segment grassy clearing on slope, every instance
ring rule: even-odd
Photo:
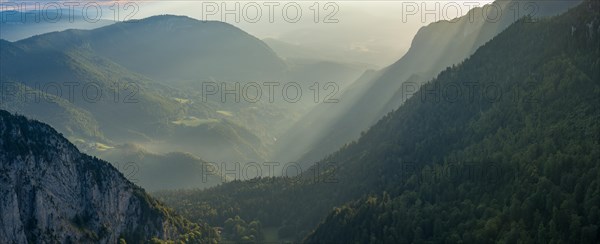
[[[220,120],[212,118],[202,119],[192,116],[191,116],[170,122],[177,125],[181,125],[191,127],[195,127],[206,124],[216,123],[220,122],[218,121]]]

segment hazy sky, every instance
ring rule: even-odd
[[[420,27],[439,20],[449,20],[466,14],[469,9],[477,5],[482,6],[490,1],[345,1],[210,1],[181,0],[177,1],[113,1],[79,2],[79,8],[87,6],[86,15],[93,17],[100,16],[104,19],[138,19],[154,15],[166,14],[184,15],[203,20],[217,20],[230,23],[261,39],[272,38],[289,43],[303,45],[331,56],[348,58],[344,62],[362,62],[374,64],[381,67],[390,64],[401,57],[410,46],[411,40]],[[57,3],[74,2],[73,1],[25,1],[30,4],[41,3],[40,8],[53,8]],[[10,9],[9,2],[23,4],[24,1],[7,0],[0,0],[0,10]],[[103,4],[101,15],[97,15],[97,11],[93,3]],[[83,14],[80,9],[74,14]]]
[[[365,59],[380,66],[387,65],[400,58],[407,50],[413,37],[419,28],[432,22],[445,19],[451,19],[464,15],[476,4],[482,6],[493,1],[333,1],[297,1],[293,2],[257,1],[187,1],[144,2],[140,4],[140,10],[136,17],[142,17],[166,13],[184,15],[199,19],[218,20],[230,23],[260,38],[274,38],[290,43],[317,46],[331,50],[335,49],[346,50],[350,52],[363,52]],[[296,14],[300,8],[301,15]],[[257,16],[257,10],[262,14]]]

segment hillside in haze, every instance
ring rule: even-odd
[[[97,155],[99,151],[109,150],[122,143],[134,142],[146,145],[167,145],[159,153],[178,151],[190,152],[210,160],[256,160],[264,158],[266,153],[261,139],[247,128],[218,113],[223,105],[203,103],[201,97],[153,80],[130,70],[96,52],[95,45],[99,45],[102,28],[90,31],[72,30],[46,34],[15,42],[0,41],[0,60],[11,60],[0,64],[0,78],[5,85],[3,89],[13,89],[15,95],[2,100],[1,107],[14,112],[18,112],[51,124],[71,140],[89,152]],[[149,24],[139,23],[140,28],[149,33],[154,33],[153,28],[143,27],[169,20],[151,20]],[[132,23],[119,23],[114,28],[122,29],[118,25],[134,28]],[[126,44],[134,46],[132,41],[112,44]],[[159,50],[160,43],[156,42],[154,49]],[[185,97],[195,97],[195,101],[186,100]],[[36,95],[23,95],[32,90]]]
[[[459,63],[472,54],[482,45],[491,39],[527,12],[521,10],[520,15],[506,14],[500,16],[499,20],[491,21],[484,18],[482,12],[489,11],[490,8],[478,7],[458,19],[436,22],[420,29],[414,37],[410,49],[400,60],[375,73],[367,74],[360,80],[352,84],[340,97],[340,103],[330,104],[320,104],[302,118],[281,137],[289,140],[280,140],[275,149],[275,158],[302,162],[307,165],[316,162],[345,144],[357,139],[360,135],[381,118],[398,107],[424,83],[432,79],[447,67]],[[575,5],[580,1],[495,1],[496,6],[506,13],[511,8],[517,6],[524,9],[529,5],[538,6],[533,17],[538,18],[556,15]]]
[[[179,90],[160,84],[143,76],[128,70],[111,61],[93,54],[85,42],[72,37],[77,33],[61,32],[22,41],[16,43],[2,42],[1,59],[13,61],[0,64],[2,80],[9,84],[5,87],[22,91],[4,101],[2,107],[9,110],[19,112],[52,124],[74,142],[80,141],[84,144],[103,144],[113,147],[116,143],[132,142],[145,143],[163,141],[173,146],[165,150],[176,150],[178,145],[189,145],[190,141],[200,142],[210,140],[213,146],[223,146],[219,150],[205,151],[200,147],[198,152],[208,158],[218,159],[220,155],[231,155],[230,158],[261,158],[260,140],[246,129],[218,115],[219,108],[202,103],[185,103]],[[64,49],[52,43],[52,39],[60,38],[60,35],[66,35],[76,43]],[[197,123],[177,123],[187,118],[196,118]],[[23,95],[27,90],[36,90],[36,96]],[[233,146],[239,148],[237,152],[226,151]]]
[[[88,153],[99,155],[128,143],[137,144],[153,155],[167,155],[171,153],[191,153],[195,157],[208,161],[240,162],[265,161],[270,157],[270,145],[314,102],[307,98],[297,104],[282,102],[279,95],[273,104],[265,94],[260,101],[254,103],[233,101],[223,102],[220,93],[209,96],[203,93],[203,82],[213,82],[219,89],[222,84],[233,88],[236,83],[277,81],[283,84],[288,80],[301,83],[306,90],[319,77],[332,81],[351,83],[362,70],[358,67],[348,65],[316,61],[287,63],[279,57],[263,42],[231,25],[213,21],[205,22],[181,16],[163,15],[135,21],[122,22],[92,30],[69,30],[44,34],[14,42],[0,40],[0,77],[5,95],[0,107],[13,112],[17,112],[50,124]],[[184,188],[201,186],[193,185],[179,185]],[[163,157],[165,168],[169,160]],[[117,162],[125,159],[110,158]]]
[[[163,154],[152,153],[136,145],[129,144],[125,145],[120,145],[111,150],[107,150],[100,153],[100,157],[114,163],[116,167],[122,170],[127,178],[150,192],[162,190],[191,189],[212,187],[226,181],[220,174],[218,170],[214,165],[204,161],[190,153],[174,152]]]
[[[310,243],[349,242],[472,242],[476,243],[525,241],[530,242],[570,242],[592,243],[600,237],[598,212],[600,185],[598,181],[600,152],[598,120],[600,116],[600,63],[599,59],[600,15],[598,2],[588,1],[558,17],[533,21],[529,18],[521,19],[484,45],[465,61],[446,69],[425,85],[436,87],[458,86],[463,90],[475,81],[482,88],[493,86],[503,92],[503,97],[491,97],[478,88],[473,96],[462,95],[450,100],[446,97],[432,95],[423,87],[396,110],[379,121],[358,140],[323,159],[320,163],[337,162],[337,167],[323,168],[315,179],[315,166],[301,177],[266,179],[256,182],[233,182],[209,190],[163,193],[158,196],[179,212],[194,219],[203,219],[217,225],[237,215],[246,221],[260,221],[265,228],[269,226],[276,228],[280,238],[292,238]]]
[[[227,81],[233,81],[244,82],[257,80],[262,81],[275,81],[281,78],[286,65],[268,46],[258,39],[227,23],[212,21],[201,21],[182,16],[163,15],[151,17],[130,23],[126,22],[108,26],[94,30],[85,37],[90,43],[91,48],[98,54],[107,58],[133,71],[162,82],[199,82],[213,79],[220,82]]]
[[[182,240],[187,239],[198,242],[208,242],[215,241],[217,236],[211,228],[205,225],[194,224],[174,214],[148,195],[144,190],[130,182],[109,163],[81,153],[77,148],[49,126],[2,110],[0,114],[0,193],[3,197],[0,201],[0,224],[0,243],[28,243],[51,242],[63,243],[76,242],[115,243],[124,240],[130,243],[147,242],[151,240]]]

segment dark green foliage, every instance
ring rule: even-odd
[[[263,179],[256,182],[234,182],[205,191],[167,193],[160,196],[185,216],[191,215],[215,225],[222,225],[226,219],[238,215],[245,219],[258,219],[266,226],[280,226],[280,233],[294,233],[295,239],[301,239],[317,225],[325,213],[337,206],[305,241],[311,243],[350,243],[459,242],[478,243],[501,242],[593,242],[599,239],[600,173],[600,59],[599,34],[600,16],[597,2],[585,2],[562,16],[545,20],[522,19],[482,47],[467,60],[442,72],[397,110],[387,115],[355,142],[348,145],[324,160],[338,163],[336,174],[339,183],[316,184],[305,175],[300,182],[281,179]],[[459,86],[464,92],[454,100],[443,96],[448,86]],[[502,97],[493,100],[484,88],[502,90]],[[480,87],[472,97],[465,91],[473,83]],[[209,217],[199,213],[198,209],[210,209],[213,213]],[[436,88],[438,95],[427,93]]]
[[[224,223],[223,231],[226,233],[230,233],[230,236],[223,236],[228,240],[234,241],[238,243],[259,243],[262,239],[262,232],[261,225],[259,221],[246,222],[238,216],[234,216],[236,217],[227,219]]]
[[[226,222],[230,219],[234,220],[239,219],[249,224],[257,220],[263,227],[275,227],[280,228],[280,238],[294,238],[298,239],[309,233],[304,227],[309,223],[316,224],[329,210],[328,201],[308,201],[295,201],[299,196],[314,196],[311,188],[303,187],[304,185],[291,179],[281,178],[263,178],[253,182],[241,181],[234,181],[214,188],[208,189],[199,194],[197,190],[185,190],[160,192],[155,194],[158,199],[173,207],[176,212],[195,222],[201,222],[205,221],[211,225],[225,227],[223,231],[225,235],[241,237],[236,232],[226,228]]]
[[[600,201],[599,129],[600,111],[600,76],[598,18],[598,3],[587,2],[563,16],[549,20],[521,20],[480,49],[468,60],[441,73],[430,85],[439,86],[476,82],[480,85],[497,85],[508,96],[496,101],[486,101],[485,97],[476,97],[475,101],[437,102],[432,98],[421,99],[419,94],[398,110],[385,118],[359,141],[340,153],[363,150],[366,141],[383,140],[391,143],[379,143],[384,154],[366,156],[366,161],[379,162],[374,168],[382,168],[380,177],[365,176],[363,183],[370,182],[374,185],[383,185],[389,194],[366,197],[337,209],[305,240],[310,243],[347,242],[397,243],[422,241],[483,243],[496,242],[573,242],[592,243],[600,238],[598,212]],[[431,172],[439,172],[426,165],[447,165],[456,162],[468,162],[489,168],[492,161],[500,170],[482,177],[453,177],[447,174],[437,174],[430,178],[424,177]],[[408,178],[399,171],[398,166],[406,162],[417,162],[416,167]],[[517,91],[524,96],[513,96]],[[592,23],[591,31],[585,26]]]

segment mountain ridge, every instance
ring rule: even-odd
[[[14,242],[24,243],[31,242],[84,242],[115,243],[122,239],[129,242],[148,241],[154,238],[175,240],[179,238],[192,237],[201,239],[202,235],[195,237],[196,233],[187,233],[202,231],[205,235],[210,234],[210,229],[204,226],[199,226],[172,214],[159,203],[147,195],[144,190],[125,179],[123,175],[109,163],[81,153],[77,148],[48,125],[0,110],[0,162],[0,175],[2,198],[0,211],[3,217],[0,232],[0,240],[7,243]],[[208,236],[204,236],[208,242]]]
[[[303,149],[291,155],[291,159],[308,164],[319,160],[346,144],[358,139],[361,133],[367,130],[386,114],[398,108],[421,85],[432,79],[447,67],[461,62],[472,54],[480,47],[518,19],[514,16],[504,15],[497,21],[487,21],[482,14],[484,7],[477,7],[472,9],[465,15],[451,21],[438,21],[421,28],[414,37],[410,48],[406,54],[392,64],[380,70],[370,79],[354,82],[354,87],[348,87],[356,91],[341,95],[339,104],[322,104],[306,115],[306,123],[310,123],[311,117],[322,118],[307,131],[298,127],[291,129],[289,133],[293,135],[300,134],[305,137],[309,137],[311,141],[293,140],[281,142],[280,148],[295,147]],[[531,1],[523,4],[533,3],[540,7],[536,17],[543,17],[552,16],[565,11],[582,1]],[[520,4],[520,1],[511,1],[499,0],[492,3],[503,9],[508,9],[511,4]],[[474,20],[469,20],[472,13]],[[302,125],[303,120],[296,124]],[[525,13],[520,13],[521,18]]]

